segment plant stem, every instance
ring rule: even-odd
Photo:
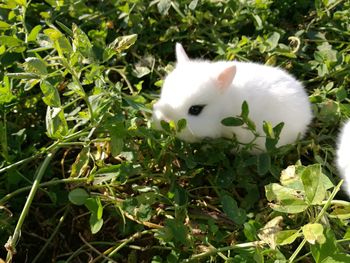
[[[304,238],[297,248],[289,259],[288,262],[294,262],[294,260],[301,250],[306,243],[308,241]]]
[[[25,22],[26,18],[26,12],[28,7],[29,7],[31,0],[30,0],[26,3],[27,4],[22,6],[22,25],[24,30],[25,36],[25,43],[28,43],[28,30]]]
[[[328,199],[320,212],[316,218],[315,223],[317,223],[323,216],[326,212],[326,211],[329,207],[330,206],[332,201],[337,193],[340,189],[341,185],[343,184],[343,180],[342,179],[334,189],[332,192],[332,193]]]
[[[305,254],[298,258],[293,261],[293,263],[296,262],[303,260],[305,258],[306,258],[311,254],[313,253],[309,252]]]
[[[93,127],[95,123],[92,107],[89,101],[88,96],[85,92],[85,91],[80,81],[78,76],[74,69],[72,68],[66,59],[61,53],[60,56],[60,57],[62,61],[62,65],[67,68],[68,71],[70,72],[75,83],[78,85],[81,92],[85,96],[82,96],[83,100],[84,100],[86,105],[87,105],[90,117],[90,120]]]
[[[342,200],[332,200],[331,203],[333,205],[348,206],[350,206],[350,202]],[[324,205],[329,201],[323,201],[322,204]]]
[[[145,231],[135,233],[135,234],[130,237],[123,242],[119,245],[112,251],[108,254],[108,257],[114,257],[112,256],[118,252],[118,251],[124,247],[129,243],[134,241],[135,239],[139,238],[143,235],[151,233],[153,233],[153,231],[151,230],[143,230]]]
[[[71,183],[84,182],[88,180],[88,178],[66,178],[64,179],[54,180],[47,182],[39,184],[40,189],[42,187],[44,187],[54,185],[62,183]],[[32,187],[33,186],[28,186],[16,190],[6,195],[1,199],[0,200],[0,205],[4,205],[7,201],[17,195],[27,191],[31,189]]]
[[[113,263],[117,263],[117,262],[102,253],[98,250],[85,240],[81,234],[80,232],[79,235],[79,236],[86,246],[90,248],[93,251],[99,255],[97,258],[99,259],[101,257],[105,258],[109,262]],[[95,262],[95,260],[91,261],[89,262]]]
[[[45,172],[45,171],[54,155],[57,149],[47,154],[47,155],[45,159],[39,168],[36,174],[36,177],[30,191],[25,204],[14,231],[13,236],[10,236],[10,237],[5,246],[6,246],[7,251],[8,251],[6,260],[7,262],[11,262],[13,255],[15,252],[15,248],[20,236],[22,226],[26,217],[28,213],[32,202],[37,191],[39,187],[40,182]]]
[[[37,154],[35,155],[34,155],[30,157],[23,159],[15,163],[9,165],[0,169],[0,173],[4,172],[10,169],[20,165],[24,163],[28,162],[36,158],[42,154]]]
[[[197,261],[199,262],[200,259],[208,257],[212,255],[230,250],[233,250],[239,248],[243,248],[256,247],[261,246],[267,244],[263,241],[255,241],[253,242],[249,242],[240,244],[236,244],[231,246],[228,246],[220,248],[211,247],[206,251],[202,253],[194,255],[190,258],[183,261],[181,262],[185,263]]]

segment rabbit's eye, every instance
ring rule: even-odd
[[[188,111],[189,116],[190,115],[194,115],[195,116],[199,115],[205,106],[206,105],[194,105],[190,107]]]

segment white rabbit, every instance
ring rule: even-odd
[[[177,63],[175,69],[165,78],[159,101],[153,106],[153,117],[156,127],[160,128],[160,121],[187,119],[187,126],[177,136],[181,139],[190,142],[195,142],[205,138],[214,138],[223,137],[232,138],[234,134],[239,143],[250,143],[254,138],[254,134],[243,126],[228,127],[221,124],[222,119],[229,117],[234,117],[241,114],[242,102],[247,101],[249,108],[249,118],[256,124],[256,130],[260,136],[254,141],[255,147],[251,152],[257,153],[265,150],[265,141],[263,129],[263,121],[268,121],[274,126],[284,121],[284,126],[280,135],[278,146],[295,142],[299,136],[303,136],[312,118],[311,107],[308,97],[301,83],[284,71],[278,68],[257,64],[232,61],[223,61],[213,62],[202,60],[195,60],[189,59],[181,44],[177,43],[176,48]]]
[[[338,169],[344,181],[343,187],[347,194],[350,196],[350,121],[347,121],[343,127],[339,136],[338,141],[337,156],[336,161]]]

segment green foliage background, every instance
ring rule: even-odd
[[[350,219],[350,205],[340,190],[339,178],[334,162],[336,140],[340,123],[350,116],[348,92],[350,63],[350,4],[348,0],[281,1],[259,0],[209,0],[173,1],[169,0],[53,1],[2,0],[0,5],[0,259],[16,262],[41,262],[48,259],[57,262],[349,262]],[[164,132],[155,131],[151,125],[152,104],[157,100],[163,78],[174,66],[174,47],[176,42],[181,42],[191,57],[248,61],[253,61],[285,68],[304,83],[312,103],[315,117],[308,133],[300,142],[256,156],[243,152],[231,154],[236,142],[223,139],[190,145],[175,139],[176,125],[167,126]],[[266,131],[269,142],[277,140],[279,128],[266,125]],[[247,121],[243,106],[242,121]]]

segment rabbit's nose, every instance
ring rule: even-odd
[[[165,104],[160,101],[159,101],[153,105],[153,110],[155,118],[159,120],[163,120],[167,122],[168,122],[173,119],[172,118],[171,116],[172,114],[172,109],[169,105]]]

